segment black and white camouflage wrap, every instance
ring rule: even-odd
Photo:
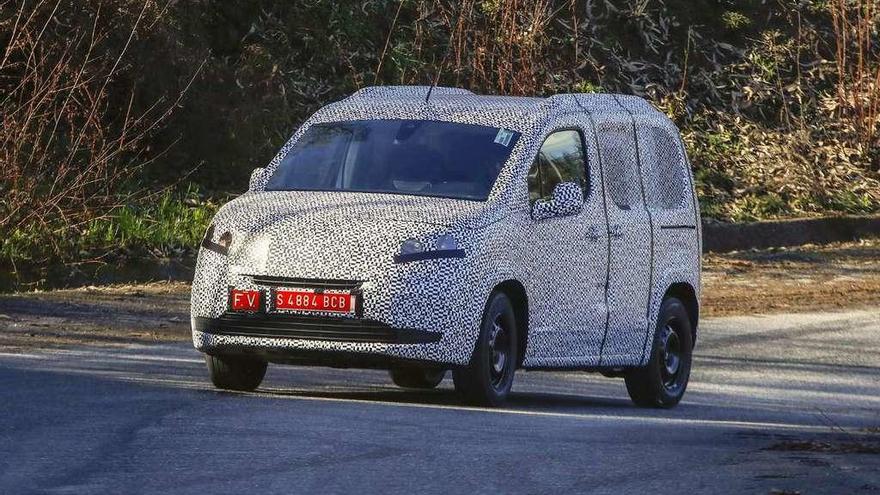
[[[558,95],[544,99],[476,95],[461,89],[434,88],[428,104],[425,100],[428,87],[379,87],[362,89],[350,97],[322,108],[303,124],[267,167],[252,179],[249,192],[223,206],[214,219],[213,241],[228,230],[233,240],[227,255],[201,249],[192,290],[192,317],[218,318],[228,310],[227,288],[269,289],[253,282],[254,275],[315,279],[363,280],[363,317],[401,328],[438,332],[439,342],[427,344],[359,343],[217,335],[193,330],[193,345],[203,352],[220,352],[229,346],[282,350],[331,350],[378,354],[456,365],[467,364],[473,351],[485,302],[499,284],[512,280],[523,287],[528,301],[528,339],[523,365],[528,368],[637,366],[647,363],[660,301],[672,284],[687,284],[700,296],[700,227],[690,168],[675,126],[645,101],[635,97],[596,94]],[[519,131],[521,135],[485,202],[386,194],[334,192],[265,192],[264,185],[284,156],[309,126],[317,123],[368,119],[424,119],[484,125]],[[545,137],[555,130],[580,129],[586,144],[589,190],[580,209],[556,211],[548,204],[546,214],[534,216],[529,203],[526,175]],[[418,239],[429,248],[445,233],[456,238],[466,257],[393,263],[404,239]],[[634,171],[629,183],[612,185],[622,170]],[[622,208],[615,203],[612,193],[633,203]],[[576,192],[562,187],[560,197]]]

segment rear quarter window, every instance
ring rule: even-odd
[[[649,206],[655,209],[673,210],[683,207],[685,202],[685,192],[687,185],[685,162],[678,139],[665,129],[657,127],[651,127],[649,131],[650,139],[655,151],[656,162],[651,165],[651,174],[649,178],[652,184],[650,188]]]

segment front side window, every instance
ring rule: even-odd
[[[544,141],[528,174],[529,201],[533,203],[538,200],[551,198],[556,185],[563,182],[577,182],[586,193],[586,165],[583,141],[579,132],[575,130],[565,130],[552,133]]]
[[[443,197],[485,201],[520,134],[510,130],[477,125],[421,120],[362,120],[316,124],[309,127],[284,158],[267,183],[266,191],[294,190],[371,192]]]

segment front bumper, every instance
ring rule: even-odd
[[[331,264],[311,265],[295,270],[279,266],[260,272],[241,265],[229,266],[226,258],[203,249],[200,254],[192,290],[193,344],[201,352],[222,353],[244,349],[256,352],[289,355],[306,352],[359,354],[455,365],[468,364],[473,350],[485,295],[464,260],[429,260],[392,266],[371,272],[345,271]],[[242,290],[259,290],[268,298],[275,288],[297,287],[318,290],[347,291],[358,295],[354,314],[348,315],[315,312],[289,313],[263,308],[258,313],[246,315],[258,319],[230,321],[224,317],[230,313],[228,293],[230,287]]]

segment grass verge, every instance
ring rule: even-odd
[[[2,237],[0,244],[0,288],[52,286],[53,279],[64,278],[72,270],[91,265],[116,264],[147,257],[179,257],[192,252],[196,249],[208,225],[219,207],[220,202],[202,197],[197,188],[191,187],[181,193],[167,191],[139,204],[122,205],[80,226],[53,225],[49,228],[32,225],[26,228],[13,230]]]

